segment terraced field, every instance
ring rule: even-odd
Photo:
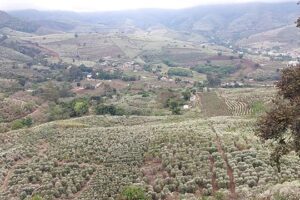
[[[197,95],[200,100],[200,107],[202,110],[205,116],[211,117],[214,116],[226,116],[231,115],[231,113],[227,105],[225,100],[221,97],[219,97],[217,93],[214,91],[210,92],[206,92],[198,93]]]
[[[219,94],[221,98],[225,99],[226,104],[232,114],[232,115],[237,116],[254,114],[258,114],[265,109],[271,104],[272,100],[276,93],[274,88],[238,88],[236,89],[220,89],[218,94]]]
[[[297,181],[300,177],[300,160],[292,155],[284,158],[280,174],[271,164],[268,157],[270,153],[258,141],[253,135],[252,129],[254,120],[237,117],[217,117],[205,119],[190,119],[182,117],[125,117],[92,116],[71,120],[54,122],[27,129],[7,133],[0,135],[0,199],[27,199],[37,193],[45,199],[80,199],[84,200],[97,199],[116,199],[124,187],[133,184],[138,185],[144,189],[151,199],[197,199],[204,196],[225,197],[222,199],[261,199],[269,197],[264,191],[271,189],[274,185],[288,181]]]

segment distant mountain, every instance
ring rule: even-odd
[[[9,28],[17,31],[28,32],[35,32],[39,27],[39,25],[35,24],[35,23],[23,21],[15,17],[13,17],[7,13],[2,11],[0,11],[0,29],[3,28]]]
[[[201,6],[192,8],[177,10],[149,9],[144,9],[128,11],[101,12],[91,13],[83,13],[56,11],[46,11],[26,10],[9,12],[14,16],[34,22],[43,26],[43,21],[54,21],[58,23],[63,23],[64,25],[59,27],[61,30],[70,31],[73,27],[85,25],[96,25],[103,29],[116,28],[123,29],[130,21],[130,25],[138,28],[147,29],[154,26],[163,26],[178,31],[194,32],[209,37],[218,38],[221,40],[239,40],[247,37],[274,29],[277,29],[294,23],[299,15],[299,8],[295,3],[290,2],[286,3],[260,3],[232,4]],[[84,30],[91,31],[89,28]]]

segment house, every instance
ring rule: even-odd
[[[190,108],[189,105],[184,105],[183,108],[184,110],[188,110]]]
[[[87,74],[86,78],[87,76],[87,79],[92,79],[92,74]]]
[[[300,62],[298,61],[291,61],[289,62],[288,62],[287,66],[290,67],[295,67],[299,65],[300,65]]]

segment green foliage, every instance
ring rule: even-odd
[[[31,199],[32,200],[43,200],[43,198],[42,197],[38,195],[34,195]]]
[[[121,80],[126,81],[135,81],[140,80],[140,77],[138,76],[133,75],[129,75],[123,74],[121,78]]]
[[[176,64],[169,60],[163,60],[163,63],[168,66],[171,67],[176,67]]]
[[[52,101],[56,102],[58,100],[59,96],[59,88],[51,82],[48,82],[44,88],[43,88],[42,92],[42,96],[43,96],[45,100]]]
[[[24,123],[23,125],[22,120],[15,120],[12,124],[12,128],[13,130],[20,129],[24,127]]]
[[[87,101],[77,101],[76,103],[75,101],[74,109],[76,116],[81,116],[87,113],[89,108],[88,103]]]
[[[140,187],[134,186],[127,186],[129,187],[125,187],[121,194],[121,199],[124,200],[149,200],[149,199],[146,195],[145,191]]]
[[[96,107],[96,114],[99,115],[103,115],[107,114],[114,115],[123,115],[127,114],[125,112],[122,108],[119,108],[113,105],[105,105],[101,104]]]
[[[112,72],[108,72],[103,70],[99,70],[98,72],[97,70],[97,78],[103,80],[109,80],[118,79],[122,79],[123,73],[119,70],[114,71]]]
[[[72,117],[77,117],[82,116],[88,113],[90,105],[89,104],[89,100],[86,98],[78,98],[80,99],[75,99],[69,102],[62,102],[57,104],[53,103],[52,102],[49,106],[48,115],[48,120],[52,121],[55,120],[66,119]]]
[[[62,105],[56,104],[51,104],[49,105],[48,116],[48,120],[50,121],[64,119],[69,118],[70,116],[63,107]]]
[[[184,100],[188,101],[191,97],[191,91],[190,90],[186,90],[182,92],[182,93]]]
[[[28,117],[27,118],[15,120],[12,124],[12,128],[13,130],[20,129],[26,127],[30,127],[33,123],[32,118]]]
[[[272,154],[272,159],[276,164],[279,171],[280,171],[280,160],[282,156],[287,154],[291,151],[295,151],[296,153],[300,154],[300,139],[299,135],[300,129],[300,118],[299,120],[300,112],[300,66],[283,69],[281,79],[278,83],[277,86],[279,90],[277,97],[273,102],[272,109],[266,113],[266,115],[260,118],[257,124],[257,134],[261,139],[266,140],[271,140],[276,144]]]
[[[146,91],[139,92],[140,95],[142,95],[142,97],[149,97],[150,95],[150,93]]]
[[[168,71],[168,75],[171,76],[179,76],[188,77],[192,77],[193,75],[192,71],[188,69],[175,67],[174,68],[170,68]]]
[[[93,69],[89,67],[87,67],[83,64],[82,63],[79,67],[79,69],[83,72],[92,73],[93,71]]]
[[[220,191],[219,191],[215,193],[215,199],[218,200],[225,200],[226,199],[224,193],[223,193]]]
[[[219,75],[215,74],[207,74],[207,76],[208,86],[215,87],[220,85],[221,84],[221,80]]]
[[[180,111],[179,102],[173,99],[170,99],[168,103],[169,107],[172,112],[172,114],[177,115],[181,114],[180,113]]]
[[[233,73],[237,71],[238,69],[238,67],[232,66],[223,66],[205,65],[200,65],[193,68],[191,69],[199,73],[209,74],[213,73],[223,77]]]
[[[259,114],[265,111],[266,109],[264,103],[261,101],[257,101],[253,102],[251,106],[252,114],[255,115]]]
[[[146,63],[143,67],[144,70],[150,72],[152,72],[152,68],[151,65],[147,64]]]

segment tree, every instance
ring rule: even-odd
[[[59,88],[52,83],[53,82],[48,82],[45,86],[45,88],[43,90],[43,95],[44,99],[51,101],[57,102],[57,101],[59,98]]]
[[[178,101],[174,100],[175,99],[170,99],[168,105],[169,103],[169,107],[172,112],[172,114],[177,115],[181,114],[180,113],[180,109]]]
[[[20,129],[26,127],[30,127],[33,123],[33,122],[32,118],[28,117],[27,118],[15,120],[12,124],[12,129],[15,130]]]
[[[208,85],[212,87],[219,86],[221,84],[221,80],[218,74],[213,73],[209,73],[208,75],[207,73],[207,77]]]
[[[74,108],[74,109],[76,116],[81,116],[88,112],[89,106],[88,107],[88,102],[86,101],[77,101],[76,103],[75,101]]]
[[[266,141],[271,140],[274,145],[274,149],[271,156],[272,159],[276,164],[279,172],[280,170],[280,161],[281,157],[287,154],[292,151],[295,151],[300,157],[300,65],[294,67],[290,67],[282,70],[281,78],[277,84],[279,91],[274,103],[273,109],[266,113],[266,115],[260,118],[258,122],[258,126],[256,132],[261,139]],[[298,18],[297,27],[300,27],[300,18]],[[298,6],[300,3],[298,1]]]
[[[51,121],[63,119],[66,119],[70,117],[70,112],[68,112],[68,110],[63,108],[63,106],[58,104],[52,103],[49,105],[48,116],[48,120]]]
[[[184,100],[188,101],[191,97],[191,93],[190,90],[186,89],[188,90],[183,91],[182,93]]]
[[[282,71],[281,80],[276,84],[279,90],[276,99],[273,101],[274,105],[272,109],[259,119],[258,124],[257,131],[257,135],[263,140],[267,141],[271,141],[274,146],[271,158],[275,162],[278,169],[280,172],[280,161],[281,157],[287,154],[292,151],[295,151],[300,157],[300,66],[287,68]]]

